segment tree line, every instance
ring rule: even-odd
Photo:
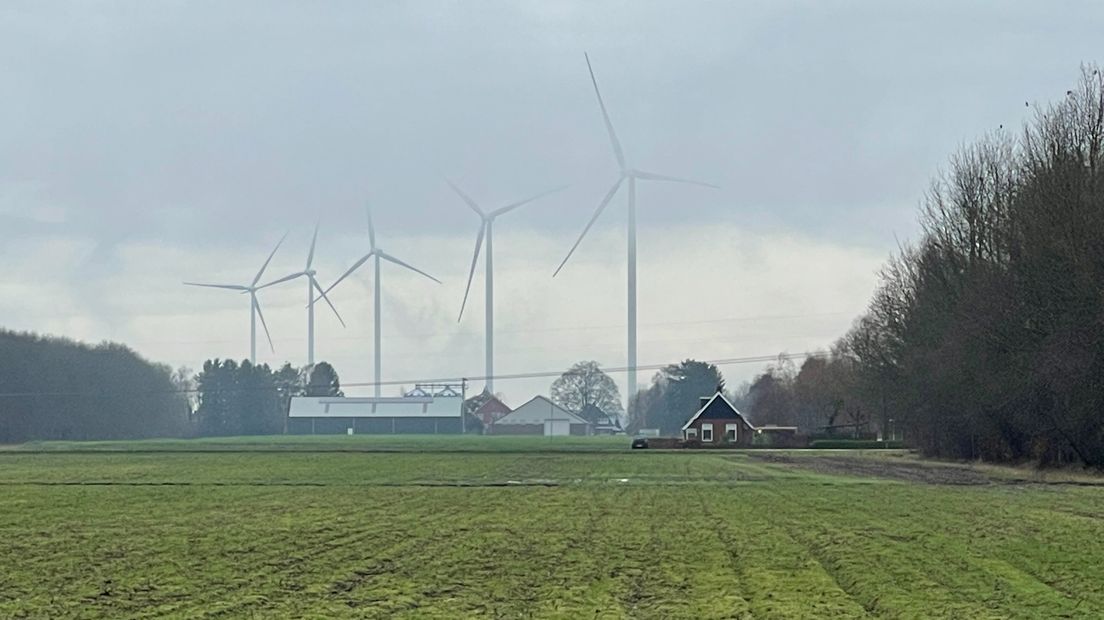
[[[247,361],[209,359],[197,375],[186,368],[175,369],[146,360],[124,345],[112,343],[88,345],[66,339],[0,330],[0,443],[18,443],[36,440],[93,440],[281,433],[291,396],[342,396],[338,375],[331,365],[325,362],[299,369],[287,364],[273,371],[268,365],[254,365]]]
[[[928,455],[1004,462],[1073,463],[1104,469],[1104,179],[1100,168],[1104,147],[1104,76],[1091,65],[1062,100],[1039,109],[1016,135],[1001,129],[957,152],[923,197],[920,210],[922,237],[900,249],[882,269],[880,283],[867,309],[830,351],[808,358],[796,373],[774,366],[752,383],[751,411],[776,420],[832,425],[841,419],[889,433],[901,431],[909,443]]]
[[[291,397],[296,396],[343,396],[338,375],[332,366],[326,362],[298,369],[287,363],[273,371],[267,364],[255,365],[247,361],[222,360],[214,359],[204,363],[202,370],[195,378],[195,391],[198,395],[198,406],[195,413],[195,425],[197,434],[204,436],[264,435],[282,433]]]
[[[70,440],[127,439],[163,436],[180,436],[186,433],[189,425],[188,399],[175,389],[172,369],[167,366],[150,363],[125,346],[112,343],[88,345],[61,338],[49,338],[26,333],[0,331],[0,444],[45,439]]]

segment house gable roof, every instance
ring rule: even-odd
[[[588,424],[583,419],[555,404],[546,397],[538,395],[532,399],[498,420],[495,425],[510,424],[543,424],[545,420],[553,419],[558,420],[568,420],[573,424]]]
[[[743,416],[727,399],[721,392],[717,392],[684,424],[681,430],[686,430],[696,421],[700,418],[709,419],[727,419],[740,420],[751,429],[755,429]]]
[[[473,414],[490,413],[509,413],[511,410],[508,406],[495,396],[491,395],[473,411]]]

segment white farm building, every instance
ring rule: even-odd
[[[291,399],[288,416],[287,430],[289,434],[430,434],[457,434],[463,431],[461,412],[463,400],[459,394],[444,393],[433,395],[411,395],[399,397],[295,397]]]
[[[592,434],[591,425],[585,420],[560,407],[544,396],[537,396],[496,421],[486,430],[487,434],[502,435],[540,435],[551,436],[588,435]]]

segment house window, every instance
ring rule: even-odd
[[[702,432],[702,442],[713,442],[713,425],[710,423],[703,423],[701,428]]]
[[[737,424],[726,424],[725,429],[725,435],[726,441],[731,442],[735,442],[737,439]]]
[[[686,438],[689,439],[696,439],[697,437],[697,429],[695,428],[690,428],[686,430]]]

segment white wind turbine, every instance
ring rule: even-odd
[[[497,217],[549,194],[562,190],[567,186],[558,187],[510,204],[486,213],[478,204],[451,181],[447,181],[452,188],[481,219],[480,231],[477,236],[475,248],[462,304],[458,318],[458,323],[463,315],[477,263],[484,239],[486,240],[485,277],[485,385],[487,392],[493,392],[494,373],[493,352],[494,327],[493,318],[494,313],[493,254],[493,224]]]
[[[374,258],[374,374],[375,396],[379,398],[381,391],[381,290],[380,269],[381,259],[388,261],[424,276],[440,284],[436,278],[385,252],[376,243],[375,231],[369,207],[367,211],[368,221],[370,251],[358,260],[339,278],[322,293],[322,296],[334,289],[337,285],[361,266],[370,258]]]
[[[184,282],[185,285],[233,290],[243,293],[249,293],[251,306],[250,321],[250,362],[256,365],[256,320],[259,316],[271,349],[274,353],[274,346],[257,298],[256,292],[261,288],[258,284],[274,255],[288,234],[286,232],[276,245],[249,285],[217,284],[188,282]]]
[[[636,391],[637,342],[636,225],[636,180],[668,181],[717,188],[717,186],[707,183],[648,172],[629,167],[601,96],[588,55],[584,54],[592,82],[614,154],[620,169],[620,175],[603,198],[577,240],[556,270],[553,277],[559,273],[592,226],[608,205],[623,183],[627,181],[628,189],[628,266],[627,285],[628,375],[627,379],[628,391],[627,396],[630,402]]]
[[[321,298],[327,303],[343,327],[345,327],[345,323],[333,304],[316,279],[316,272],[312,267],[318,233],[318,226],[316,223],[304,271],[293,273],[256,288],[264,288],[303,277],[307,279],[308,285],[308,365],[313,366],[315,362],[314,312],[315,290],[319,293]]]

